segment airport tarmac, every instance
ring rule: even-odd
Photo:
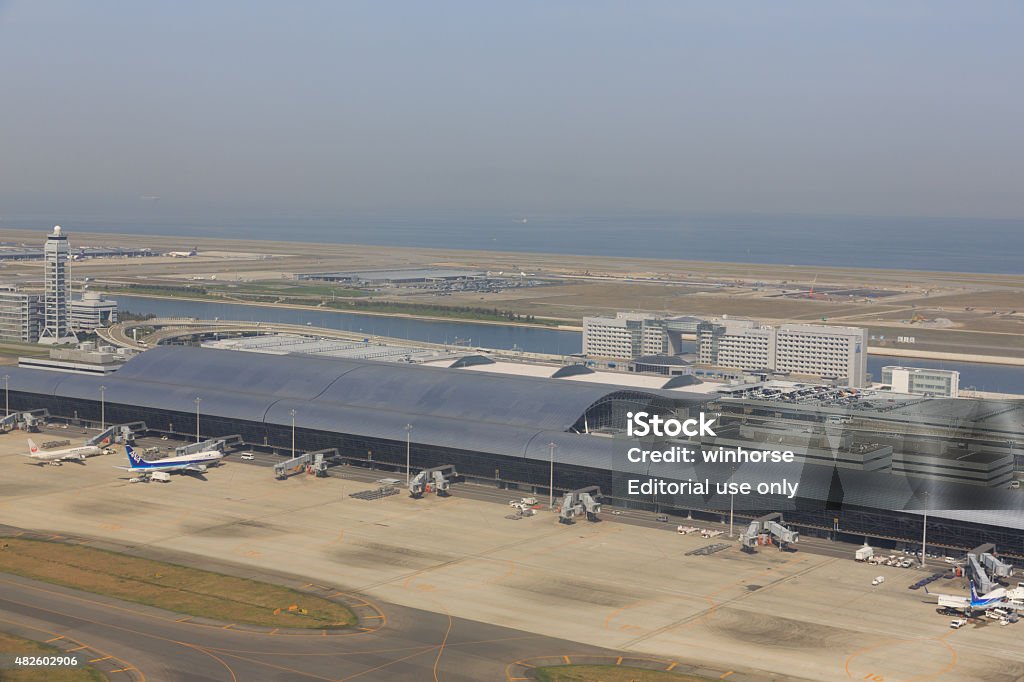
[[[365,502],[348,495],[374,486],[364,481],[300,476],[275,481],[269,468],[229,457],[224,465],[208,472],[205,480],[176,476],[170,484],[129,484],[113,466],[122,464],[122,454],[90,458],[85,466],[37,467],[18,455],[24,450],[24,433],[0,435],[0,520],[7,525],[108,540],[163,558],[177,554],[264,571],[287,573],[392,604],[615,651],[704,664],[728,672],[730,665],[812,680],[885,679],[1007,680],[1024,677],[1024,652],[1020,652],[1018,625],[1002,627],[990,620],[952,631],[926,595],[905,588],[921,576],[919,571],[866,565],[816,552],[764,550],[749,556],[736,547],[708,556],[685,556],[686,552],[717,541],[614,521],[562,526],[550,512],[517,521],[505,519],[509,507],[475,499],[470,485],[455,485],[452,498],[411,499],[403,494]],[[513,655],[558,655],[540,643],[532,654],[508,652]],[[941,581],[942,591],[960,592],[953,581]],[[875,574],[888,577],[883,585],[871,587]],[[70,428],[65,437],[84,436]]]

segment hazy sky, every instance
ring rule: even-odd
[[[442,209],[592,212],[645,209],[676,211],[1006,217],[1024,217],[1024,2],[1012,1],[654,1],[350,2],[0,0],[0,217],[51,211],[128,214],[142,210],[143,195],[159,195],[162,208],[218,212]]]

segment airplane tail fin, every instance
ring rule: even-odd
[[[30,454],[36,454],[39,452],[39,448],[31,438],[29,438],[28,441],[29,450]]]
[[[126,444],[125,446],[125,450],[132,467],[142,467],[146,465],[146,463],[135,451],[131,446]]]
[[[979,597],[977,593],[975,584],[972,579],[970,582],[970,592],[971,602],[975,602],[979,601]]]

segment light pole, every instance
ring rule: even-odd
[[[553,477],[554,455],[554,451],[557,446],[554,442],[549,442],[549,460],[550,464],[549,469],[549,510],[552,510],[554,506],[553,501]]]
[[[295,451],[295,420],[296,412],[295,408],[290,410],[291,422],[291,454],[293,460],[296,456]]]
[[[733,479],[735,475],[735,466],[733,466],[729,481],[730,483],[730,506],[729,529],[729,537],[731,540],[734,536],[734,492]]]
[[[407,423],[404,428],[406,435],[406,484],[408,487],[411,483],[411,460],[410,456],[411,450],[411,432],[413,428],[412,424]]]
[[[196,442],[199,443],[200,441],[200,405],[202,398],[197,396],[194,400],[196,407]]]
[[[4,381],[5,393],[5,416],[9,416],[9,380],[10,376],[6,374],[3,377]]]
[[[105,396],[106,386],[102,384],[99,388],[101,403],[101,435],[105,428]]]
[[[924,490],[923,494],[925,503],[924,505],[923,524],[922,538],[921,559],[921,567],[925,566],[926,553],[927,531],[928,512],[927,499],[928,492]]]

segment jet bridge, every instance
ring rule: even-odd
[[[275,464],[273,468],[276,478],[280,480],[286,479],[291,475],[305,471],[318,477],[323,477],[327,475],[327,464],[324,457],[338,454],[336,449],[329,449],[302,454],[283,462]]]
[[[987,543],[970,550],[967,554],[967,569],[968,575],[975,583],[980,594],[985,594],[999,587],[998,578],[1009,578],[1012,574],[1013,569],[1012,565],[1001,561],[996,555],[995,544]]]
[[[559,522],[565,524],[573,524],[576,516],[586,515],[587,520],[594,522],[599,521],[598,515],[601,510],[601,504],[602,494],[599,486],[590,486],[584,488],[568,491],[562,499],[559,511]]]
[[[444,465],[423,470],[409,482],[409,491],[411,496],[417,499],[421,498],[424,492],[429,492],[432,487],[438,496],[446,497],[450,495],[450,484],[458,475],[454,465]]]
[[[228,447],[241,446],[243,443],[242,437],[238,434],[210,439],[201,442],[188,444],[175,448],[175,455],[179,456],[214,450],[224,452]]]
[[[784,525],[784,520],[781,513],[771,513],[753,520],[745,531],[740,534],[739,538],[742,548],[748,551],[752,551],[759,545],[769,545],[776,541],[781,551],[786,544],[796,544],[799,539],[799,532],[791,530]]]
[[[143,432],[147,430],[147,425],[143,422],[131,422],[131,423],[111,425],[97,435],[90,438],[86,441],[86,445],[96,446],[104,444],[123,443],[129,443],[133,442],[135,433]]]
[[[0,420],[0,431],[7,433],[17,428],[21,428],[26,431],[33,432],[38,432],[38,421],[49,419],[49,412],[45,408],[35,410],[10,413]]]

